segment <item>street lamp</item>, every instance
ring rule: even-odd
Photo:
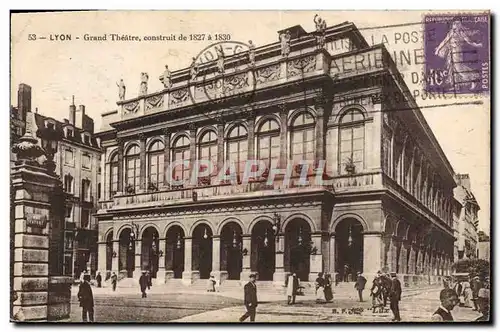
[[[138,225],[133,222],[131,224],[130,238],[129,247],[130,250],[133,249],[133,245],[134,243],[137,238],[139,231],[139,225]]]
[[[157,239],[156,234],[153,234],[153,236],[151,246],[152,251],[154,254],[158,254],[156,242]]]
[[[349,231],[348,242],[348,246],[351,247],[353,242],[353,240],[351,232],[351,226],[349,226]]]
[[[182,244],[181,241],[180,233],[179,232],[177,238],[176,247],[177,249],[181,249]]]
[[[206,239],[204,240],[208,239],[207,228],[205,228],[204,231],[203,239]]]
[[[233,237],[232,244],[233,248],[237,248],[238,244],[236,233],[236,231],[233,231]]]
[[[299,227],[298,240],[298,244],[301,245],[302,245],[302,240],[303,242],[302,235],[302,227]]]
[[[266,248],[268,245],[269,240],[268,239],[268,231],[266,227],[264,239],[263,243]]]

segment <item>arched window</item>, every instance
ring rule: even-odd
[[[138,145],[134,145],[129,147],[126,153],[126,182],[127,186],[124,190],[129,193],[133,190],[135,192],[139,191],[140,185],[140,159],[139,155],[140,151]]]
[[[228,135],[227,140],[227,159],[235,165],[238,178],[242,179],[244,171],[244,167],[248,156],[248,147],[247,130],[241,125],[237,125],[232,128]]]
[[[190,141],[188,137],[183,135],[179,137],[174,141],[173,148],[173,161],[177,161],[177,163],[173,170],[173,179],[177,181],[184,181],[189,179],[190,171]],[[187,161],[187,163],[181,163],[181,161]]]
[[[259,160],[263,160],[268,169],[271,165],[272,160],[278,160],[280,153],[280,129],[278,123],[275,121],[270,119],[262,123],[263,124],[258,128],[257,135],[257,157]]]
[[[340,121],[339,135],[340,135],[339,143],[340,145],[339,149],[340,157],[339,159],[341,174],[346,174],[350,172],[349,169],[352,169],[352,165],[354,165],[354,172],[361,172],[364,168],[364,117],[360,110],[352,109],[344,113]],[[346,167],[348,165],[351,167]]]
[[[201,137],[198,144],[198,159],[205,161],[210,161],[215,168],[217,165],[218,153],[217,138],[217,134],[211,130],[204,133]],[[207,165],[200,164],[200,172],[204,172]],[[203,180],[205,184],[209,184],[209,177]]]
[[[307,112],[302,112],[293,119],[291,127],[291,136],[290,155],[295,165],[302,160],[314,160],[315,142],[315,121],[311,114]]]
[[[148,190],[158,189],[163,181],[164,159],[164,151],[165,145],[160,141],[158,140],[151,144],[148,151],[148,163],[149,167],[148,172]]]
[[[111,198],[115,195],[118,190],[118,165],[119,167],[118,159],[118,155],[119,154],[115,153],[114,154],[110,159],[109,164],[109,179],[108,186],[109,194],[109,198]]]

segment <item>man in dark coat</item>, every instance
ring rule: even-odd
[[[401,299],[401,292],[402,294],[401,284],[397,277],[396,273],[392,272],[394,273],[391,273],[392,281],[390,293],[390,306],[391,310],[393,313],[394,317],[392,321],[401,321],[399,309],[399,302]]]
[[[145,272],[143,271],[141,276],[139,280],[140,288],[142,294],[142,298],[146,298],[147,297],[146,290],[149,284],[148,277],[147,277]]]
[[[451,311],[459,302],[459,299],[455,291],[451,289],[443,289],[440,293],[440,300],[441,304],[437,310],[434,313],[430,319],[434,322],[447,322],[454,321]]]
[[[100,288],[102,287],[102,277],[100,273],[99,271],[96,277],[97,287]]]
[[[80,304],[82,308],[82,318],[83,322],[87,322],[87,315],[90,322],[94,322],[94,306],[93,295],[92,290],[90,284],[90,275],[86,274],[83,278],[83,282],[80,284],[79,289],[77,296],[79,300]]]
[[[250,280],[244,287],[244,303],[247,310],[245,314],[240,317],[239,321],[242,322],[246,320],[249,316],[251,323],[255,321],[256,312],[256,308],[258,304],[257,297],[257,290],[255,282],[256,278],[255,274],[250,274]]]
[[[113,272],[111,278],[111,282],[113,291],[117,290],[116,289],[117,283],[117,276],[115,272]]]
[[[365,287],[367,281],[365,277],[363,276],[362,276],[361,272],[358,272],[357,275],[357,279],[354,288],[357,289],[359,298],[359,302],[363,302],[363,299],[362,294]]]
[[[490,321],[490,294],[489,289],[485,288],[481,288],[478,293],[477,303],[478,307],[478,311],[483,315],[476,319],[476,321]]]

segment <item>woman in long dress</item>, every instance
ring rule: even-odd
[[[466,44],[473,47],[480,48],[484,45],[477,43],[468,38],[480,32],[478,30],[474,31],[467,28],[459,21],[453,21],[451,28],[444,39],[435,50],[435,55],[445,59],[448,75],[445,81],[452,86],[452,89],[462,89],[470,85],[470,90],[473,90],[476,86],[480,78],[480,73],[466,64],[469,61],[464,61],[464,50],[463,48]]]
[[[328,275],[325,275],[324,284],[324,293],[326,302],[330,302],[333,300],[332,283],[330,274],[326,274]]]
[[[321,272],[319,273],[318,274],[318,278],[317,278],[315,283],[316,289],[316,301],[317,303],[325,301],[324,292],[324,287],[325,281],[323,277],[323,273]]]
[[[372,305],[373,310],[375,313],[376,308],[379,308],[384,307],[383,294],[383,290],[382,283],[380,278],[376,278],[373,282],[373,285],[371,289]]]
[[[462,283],[463,287],[464,305],[464,307],[468,307],[470,308],[472,307],[471,303],[472,297],[472,290],[469,281],[465,281]]]

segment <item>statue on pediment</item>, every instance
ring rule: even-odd
[[[170,89],[172,85],[171,74],[170,69],[169,71],[168,65],[165,65],[165,70],[164,72],[161,80],[163,84],[166,89]]]
[[[126,87],[124,83],[123,79],[119,79],[121,80],[115,84],[119,87],[119,100],[121,101],[125,100]]]
[[[255,65],[255,46],[252,41],[253,40],[249,40],[249,46],[248,44],[249,49],[249,53],[248,54],[250,66],[254,67]]]
[[[316,36],[317,44],[318,48],[323,48],[325,44],[325,34],[327,26],[326,25],[326,21],[320,17],[317,13],[314,17],[314,21],[316,28]]]
[[[190,70],[191,80],[194,80],[198,74],[198,64],[196,63],[196,59],[194,56],[192,59],[191,69]]]
[[[219,73],[224,73],[224,54],[223,50],[222,45],[218,45],[220,46],[215,46],[215,48],[217,56],[217,68]]]
[[[143,95],[147,94],[148,88],[148,81],[149,77],[147,73],[146,72],[142,72],[141,75],[141,79],[140,90],[139,95]]]
[[[288,30],[285,32],[280,34],[279,39],[280,37],[281,47],[281,54],[283,57],[287,57],[289,55],[290,51],[290,44],[291,36],[289,31]]]

